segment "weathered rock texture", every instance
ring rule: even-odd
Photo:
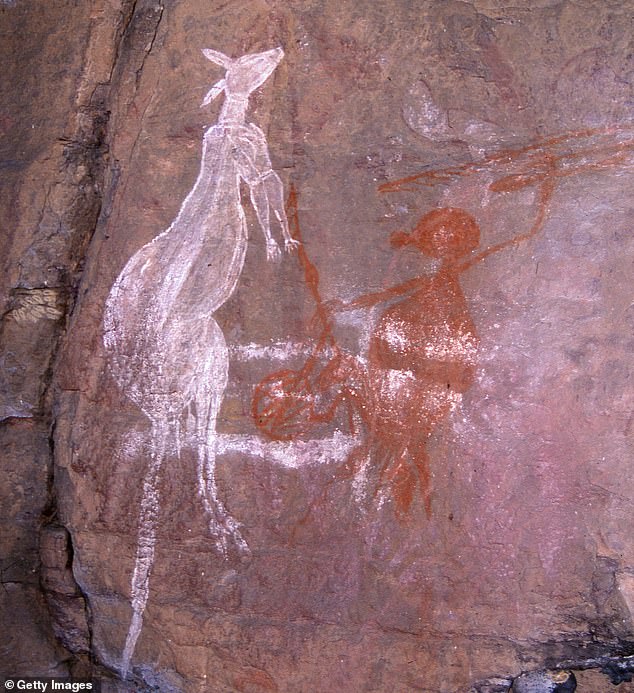
[[[222,556],[215,547],[197,491],[194,456],[171,450],[160,476],[161,509],[150,595],[128,683],[107,684],[114,690],[209,691],[425,691],[432,693],[506,690],[522,671],[575,668],[580,693],[628,689],[628,655],[634,652],[633,412],[632,197],[634,150],[631,25],[634,4],[628,0],[543,0],[509,6],[496,0],[340,1],[101,0],[94,2],[6,0],[1,3],[2,260],[1,545],[2,670],[5,675],[85,672],[87,665],[116,681],[131,615],[130,594],[143,480],[149,460],[149,421],[115,384],[103,348],[103,303],[128,258],[170,224],[197,177],[204,129],[216,121],[223,97],[201,109],[203,97],[224,72],[200,53],[210,47],[233,57],[281,46],[286,57],[252,98],[248,117],[266,133],[274,167],[298,202],[288,212],[303,249],[270,263],[244,188],[250,244],[236,293],[215,315],[231,351],[230,378],[217,425],[220,436],[217,477],[220,496],[250,545],[249,557]],[[467,211],[481,235],[465,259],[517,238],[461,272],[453,289],[435,289],[442,258],[423,257],[413,243],[390,246],[393,231],[412,231],[425,213],[440,207]],[[340,361],[308,377],[298,415],[282,402],[287,422],[254,416],[252,401],[258,383],[283,369],[300,371],[324,334],[318,367],[339,351]],[[328,325],[314,317],[317,295],[328,302]],[[407,293],[379,294],[420,276]],[[362,297],[354,311],[340,305]]]

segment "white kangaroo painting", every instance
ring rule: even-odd
[[[222,332],[213,315],[235,291],[244,264],[247,245],[247,225],[240,197],[241,180],[247,185],[258,222],[265,239],[268,260],[275,260],[282,254],[271,233],[270,210],[279,222],[287,251],[296,245],[290,234],[284,206],[283,184],[272,168],[265,133],[246,119],[249,95],[266,81],[284,56],[280,47],[234,59],[212,49],[202,50],[206,58],[225,69],[225,76],[208,91],[202,105],[206,106],[224,92],[224,102],[217,122],[204,132],[200,173],[171,225],[132,256],[113,285],[105,306],[104,341],[112,374],[123,392],[145,413],[151,423],[150,458],[143,482],[136,553],[131,585],[132,616],[122,656],[121,673],[125,679],[141,628],[149,591],[150,574],[153,566],[160,501],[158,482],[162,464],[168,456],[180,457],[182,449],[191,448],[196,454],[198,491],[217,549],[226,559],[230,547],[243,554],[249,550],[238,523],[228,512],[219,497],[215,473],[216,443],[216,421],[228,379],[228,349]]]

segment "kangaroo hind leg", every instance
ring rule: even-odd
[[[230,514],[219,497],[216,476],[216,453],[217,443],[216,420],[222,401],[223,391],[216,391],[208,394],[208,400],[204,409],[199,401],[197,409],[204,415],[197,420],[197,467],[198,489],[207,518],[211,535],[215,537],[217,549],[227,558],[230,542],[242,554],[249,554],[248,546],[239,529],[239,524]]]

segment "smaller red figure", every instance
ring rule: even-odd
[[[422,499],[427,515],[431,515],[431,488],[427,443],[437,425],[448,415],[475,381],[479,337],[460,284],[460,274],[490,255],[532,237],[542,228],[556,177],[545,172],[541,175],[537,217],[530,230],[473,255],[480,242],[480,230],[473,216],[458,208],[439,208],[424,215],[410,233],[396,232],[390,237],[393,248],[409,245],[441,263],[433,275],[422,275],[382,291],[366,294],[346,303],[335,301],[324,304],[319,297],[317,272],[300,245],[300,261],[304,266],[307,283],[317,303],[316,316],[324,328],[313,353],[302,369],[276,372],[257,385],[253,406],[255,422],[271,438],[289,439],[309,431],[315,424],[333,420],[337,410],[346,405],[352,430],[359,419],[364,430],[361,441],[335,478],[354,478],[358,484],[365,479],[378,503],[391,496],[397,516],[405,519],[417,494]],[[334,313],[371,307],[386,304],[371,334],[366,366],[337,346],[331,329]],[[295,198],[289,213],[291,224],[299,234]],[[330,357],[324,367],[322,355],[329,349]]]

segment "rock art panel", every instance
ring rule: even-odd
[[[55,522],[67,529],[72,572],[53,596],[63,628],[73,627],[78,593],[87,601],[90,657],[111,671],[120,689],[207,690],[500,691],[528,672],[574,670],[582,693],[582,670],[631,651],[634,555],[631,528],[631,232],[632,129],[628,114],[628,53],[624,3],[542,2],[519,8],[491,0],[372,3],[137,1],[121,16],[120,43],[98,93],[108,114],[107,133],[96,155],[103,164],[101,212],[81,263],[82,285],[63,294],[43,283],[12,295],[10,326],[28,332],[30,314],[66,333],[52,366]],[[272,237],[279,229],[292,254],[281,264]]]

